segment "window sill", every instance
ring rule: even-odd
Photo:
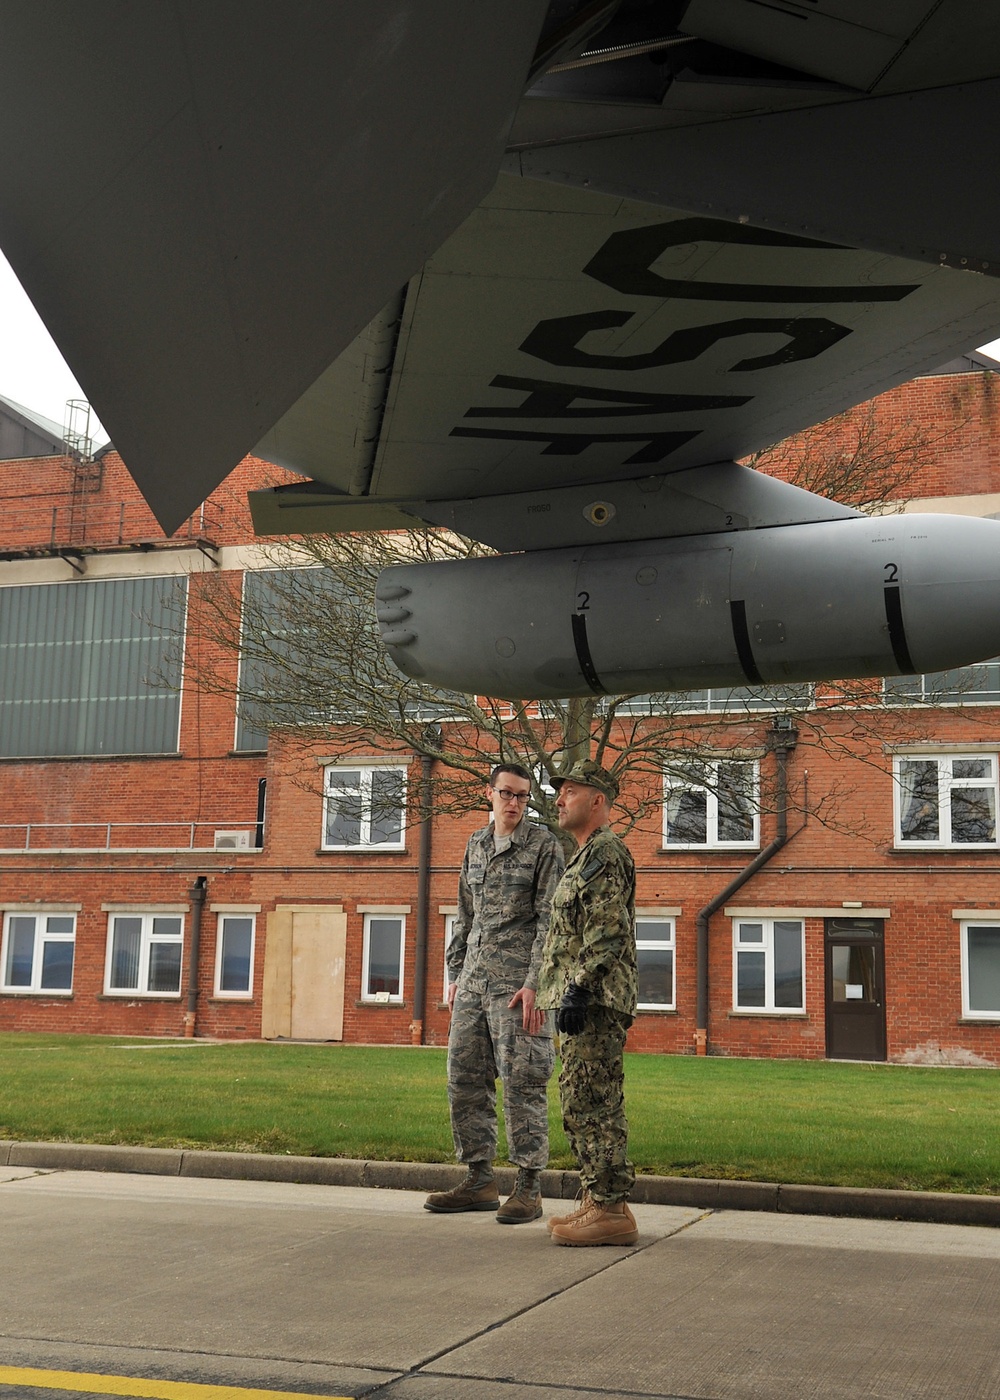
[[[679,1014],[676,1007],[660,1007],[637,1005],[636,1012],[636,1016],[676,1016]]]
[[[181,1000],[181,994],[145,993],[138,991],[128,991],[130,992],[103,993],[97,994],[97,1000],[115,1003],[124,1003],[138,1001],[148,1002],[155,1001],[166,1003],[179,1004]]]
[[[224,995],[216,994],[209,997],[206,1000],[208,1004],[228,1005],[235,1004],[239,1004],[243,1005],[252,1004],[254,998],[252,993],[241,993]]]
[[[994,1028],[1000,1026],[1000,1011],[993,1013],[987,1013],[977,1016],[961,1016],[956,1023],[961,1026]]]
[[[356,1009],[397,1010],[405,1009],[407,1004],[404,1000],[378,1001],[370,999],[358,1000],[354,1003]]]
[[[29,997],[36,998],[46,998],[61,1001],[68,1001],[73,1000],[75,994],[71,991],[65,991],[44,989],[40,990],[26,989],[2,988],[0,992],[0,997],[23,998]]]
[[[752,855],[758,853],[761,848],[760,843],[745,845],[720,845],[704,844],[684,845],[673,844],[657,848],[655,853],[659,855],[677,854],[681,855],[702,854],[719,854],[723,855],[740,854]]]
[[[885,853],[890,856],[964,855],[989,857],[1000,854],[1000,844],[989,846],[967,844],[935,845],[902,845],[896,844],[885,848]]]
[[[408,847],[386,847],[358,846],[356,847],[334,848],[317,848],[315,853],[317,857],[355,857],[360,855],[369,856],[381,856],[385,855],[400,856],[405,856],[409,854]]]
[[[789,1019],[810,1020],[809,1013],[805,1011],[788,1010],[752,1009],[732,1009],[726,1013],[729,1019],[758,1019],[765,1018],[785,1020]]]

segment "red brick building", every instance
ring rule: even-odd
[[[266,748],[235,712],[236,658],[213,646],[205,617],[205,579],[261,568],[246,509],[246,490],[289,478],[276,467],[249,457],[173,538],[163,538],[113,449],[76,461],[44,424],[0,399],[3,530],[0,536],[0,912],[0,1029],[443,1044],[448,1036],[442,960],[464,842],[481,818],[436,818],[426,840],[406,813],[422,764],[381,753],[341,758],[335,747],[277,734]],[[641,1006],[628,1044],[642,1051],[1000,1065],[1000,663],[987,663],[944,678],[906,678],[890,687],[890,706],[873,705],[877,689],[837,708],[823,689],[791,729],[785,717],[704,691],[686,702],[690,727],[710,726],[711,784],[668,782],[658,816],[628,837],[637,863]],[[1000,514],[1000,379],[973,356],[887,394],[826,430],[823,448],[853,439],[864,416],[920,447],[906,509]],[[810,448],[807,435],[768,459],[767,468],[786,475]],[[398,794],[398,815],[375,812],[377,792]],[[193,684],[208,666],[216,672],[211,687]]]

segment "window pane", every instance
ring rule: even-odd
[[[938,765],[936,760],[902,760],[899,769],[900,789],[900,835],[902,840],[921,841],[938,840],[940,832],[938,804]]]
[[[327,821],[326,844],[336,846],[353,846],[361,844],[361,827],[362,807],[360,793],[330,793],[327,810]]]
[[[922,700],[923,696],[922,677],[908,675],[904,676],[885,677],[883,681],[883,694],[887,704],[899,704],[904,705]]]
[[[646,919],[638,918],[635,923],[635,932],[637,941],[672,942],[672,924],[658,919]]]
[[[179,940],[167,943],[155,942],[150,943],[149,978],[148,991],[153,992],[175,993],[179,992],[182,946]]]
[[[32,978],[35,920],[34,916],[12,916],[9,920],[7,954],[4,972],[4,984],[13,987],[30,987]]]
[[[835,945],[831,949],[833,1001],[873,1002],[875,982],[875,949],[867,945]]]
[[[372,773],[371,794],[371,844],[399,844],[402,840],[403,820],[402,811],[403,776],[398,769],[374,769]]]
[[[360,770],[336,768],[328,770],[325,844],[329,846],[355,846],[361,844],[362,836],[363,803],[362,794],[362,774]]]
[[[953,759],[952,774],[954,779],[988,778],[992,777],[992,762],[989,758],[961,759]]]
[[[750,765],[744,762],[720,762],[718,766],[718,840],[723,841],[752,841],[754,824],[751,795],[752,773]]]
[[[46,931],[50,933],[73,934],[74,930],[74,920],[72,916],[63,916],[49,915],[46,920]]]
[[[637,950],[638,972],[638,1003],[646,1005],[673,1005],[673,949],[655,949],[639,946]]]
[[[741,943],[763,943],[764,939],[764,933],[763,924],[757,923],[741,922],[738,926],[738,938]]]
[[[141,930],[142,921],[140,917],[124,916],[114,918],[113,932],[110,986],[115,989],[138,989],[138,982]]]
[[[969,1010],[975,1012],[992,1012],[1000,1015],[1000,926],[971,926],[967,928],[968,951],[968,990]]]
[[[995,793],[992,788],[964,787],[952,787],[951,792],[951,840],[956,843],[973,843],[994,842],[996,834]]]
[[[398,996],[400,988],[400,966],[399,962],[401,925],[399,919],[380,919],[372,918],[369,924],[368,995],[383,992]]]
[[[707,839],[707,793],[702,789],[674,788],[668,791],[666,800],[667,844],[704,844]]]
[[[182,925],[180,917],[174,916],[154,916],[152,920],[152,936],[157,939],[165,939],[169,937],[180,938]]]
[[[747,952],[739,951],[737,955],[737,1006],[751,1008],[765,1006],[765,952]]]
[[[71,988],[74,956],[74,943],[68,940],[54,940],[43,943],[41,978],[41,988],[49,990],[67,990]]]
[[[250,982],[253,924],[251,918],[227,918],[222,921],[222,949],[219,985],[220,991],[237,992],[246,992],[250,990]]]
[[[800,1008],[803,1004],[802,927],[798,921],[776,921],[774,925],[774,975],[775,985],[774,1006],[784,1008]]]

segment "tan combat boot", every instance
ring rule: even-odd
[[[611,1245],[631,1245],[638,1242],[639,1234],[633,1214],[625,1201],[604,1203],[591,1200],[589,1209],[563,1224],[554,1226],[551,1232],[552,1241],[559,1245],[582,1246]]]
[[[540,1218],[542,1214],[540,1183],[540,1171],[536,1169],[519,1168],[513,1193],[498,1210],[496,1217],[498,1223],[507,1224],[526,1223]]]
[[[430,1194],[424,1202],[424,1208],[433,1212],[450,1213],[473,1211],[496,1211],[499,1206],[499,1198],[491,1162],[469,1162],[465,1179],[457,1186],[449,1190]]]
[[[550,1217],[546,1222],[546,1228],[550,1234],[556,1226],[562,1225],[575,1220],[589,1210],[593,1202],[588,1192],[584,1189],[581,1196],[576,1197],[578,1202],[574,1210],[565,1215]]]

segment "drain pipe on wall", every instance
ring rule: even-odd
[[[695,1054],[701,1057],[708,1054],[709,970],[709,921],[714,914],[788,842],[787,822],[788,808],[787,762],[789,752],[795,747],[798,735],[788,716],[776,716],[767,737],[767,746],[776,756],[776,834],[772,841],[717,895],[699,911],[696,921],[696,979],[697,995],[695,1041]]]
[[[187,1008],[184,1018],[184,1038],[192,1038],[195,1034],[197,1019],[197,1011],[200,951],[200,941],[202,917],[207,891],[207,876],[198,876],[188,892],[192,903],[192,912],[188,980]]]
[[[412,1046],[423,1044],[426,991],[426,970],[429,915],[429,879],[431,852],[432,817],[431,808],[431,778],[433,758],[427,754],[421,756],[421,774],[420,803],[422,814],[419,837],[416,933],[414,951],[415,964],[414,971],[413,1011],[410,1029]]]

